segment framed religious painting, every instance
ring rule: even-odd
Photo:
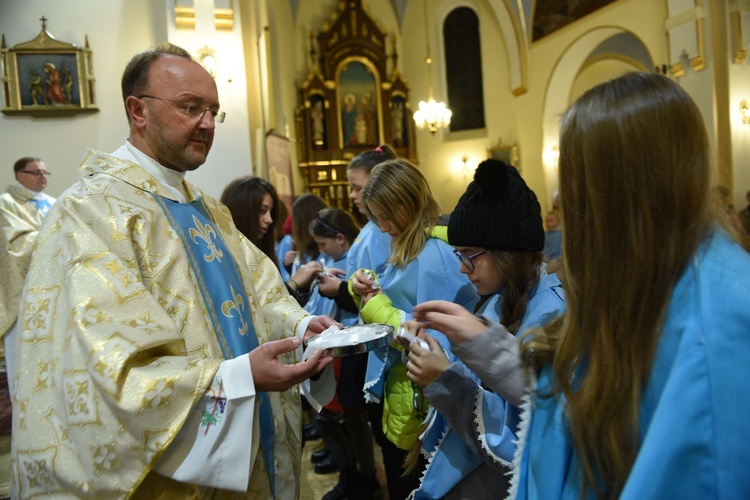
[[[499,139],[496,145],[489,149],[488,154],[490,158],[502,161],[507,164],[514,167],[520,171],[521,170],[519,162],[519,149],[517,145],[504,145],[500,139]]]
[[[339,69],[337,81],[338,96],[340,115],[340,138],[341,148],[352,147],[377,147],[381,142],[381,131],[379,79],[371,62],[363,58],[344,60]]]
[[[3,114],[26,114],[36,116],[61,116],[84,112],[98,111],[95,100],[94,83],[91,55],[87,40],[84,48],[55,39],[46,29],[46,19],[42,17],[42,30],[36,38],[30,41],[18,44],[10,48],[6,47],[4,34],[0,48],[0,73],[2,80],[4,102],[2,110]]]
[[[291,207],[294,197],[294,188],[292,170],[292,164],[290,148],[290,140],[285,136],[271,129],[266,135],[265,141],[266,155],[266,161],[268,168],[268,181],[276,188],[279,198],[286,203],[288,207]]]

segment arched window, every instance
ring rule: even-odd
[[[470,7],[459,7],[450,12],[445,21],[443,27],[446,78],[447,84],[448,104],[453,113],[450,126],[450,131],[456,131],[485,128],[483,93],[481,48],[479,33],[479,23],[477,15]]]

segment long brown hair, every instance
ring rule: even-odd
[[[491,249],[487,251],[499,273],[503,276],[505,285],[501,305],[501,316],[500,321],[511,333],[516,334],[526,313],[528,304],[531,297],[531,291],[539,282],[541,265],[543,261],[543,253],[525,250],[508,251]]]
[[[523,350],[525,359],[537,367],[551,360],[553,389],[557,397],[563,397],[573,445],[580,460],[583,481],[582,496],[592,490],[599,497],[617,497],[622,490],[639,450],[639,408],[644,387],[648,380],[672,288],[711,225],[708,196],[710,149],[705,126],[698,108],[686,92],[669,79],[656,74],[631,73],[591,89],[567,110],[561,127],[559,169],[563,236],[563,264],[567,278],[566,287],[567,314],[544,329],[533,332]]]
[[[220,201],[228,207],[238,229],[254,244],[277,265],[277,259],[275,248],[275,227],[280,224],[278,215],[280,202],[276,191],[273,185],[261,178],[248,176],[242,176],[229,183],[222,193]],[[272,206],[270,210],[272,222],[265,234],[260,239],[260,214],[263,201],[266,194],[270,195],[272,199]]]

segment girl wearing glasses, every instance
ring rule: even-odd
[[[530,327],[542,325],[561,313],[564,307],[564,295],[557,277],[546,273],[543,259],[544,233],[539,202],[515,169],[498,160],[487,160],[478,166],[475,177],[451,214],[448,226],[448,238],[459,260],[460,273],[467,275],[481,297],[473,312],[488,321],[499,322],[507,328],[502,337],[507,345],[501,350],[491,343],[492,338],[487,335],[452,346],[453,355],[498,371],[497,376],[485,381],[494,387],[495,377],[509,385],[514,377],[517,381],[512,394],[500,389],[510,404],[498,394],[484,389],[476,375],[462,362],[444,352],[434,338],[422,333],[430,349],[411,344],[407,366],[409,378],[423,387],[424,394],[440,414],[424,436],[423,450],[435,450],[415,498],[495,498],[509,487],[508,476],[517,438],[518,408],[526,379],[507,369],[520,366],[517,355],[511,365],[501,362],[509,351],[518,354],[518,340],[514,337]],[[457,313],[461,310],[454,304],[431,302],[415,307],[415,313],[421,320],[426,310]],[[431,326],[449,335],[449,330],[439,323]],[[410,326],[415,334],[421,330],[420,324],[411,322]]]
[[[379,274],[362,270],[356,271],[350,281],[355,300],[361,304],[361,317],[367,323],[388,323],[398,328],[404,320],[409,319],[414,306],[428,300],[443,299],[472,308],[478,298],[467,277],[459,272],[450,246],[446,242],[429,236],[439,220],[440,210],[423,175],[405,159],[395,159],[377,165],[362,191],[362,205],[381,230],[390,234],[392,241],[389,260],[385,270]],[[406,498],[419,484],[420,473],[419,436],[423,430],[422,423],[427,415],[428,406],[419,387],[407,378],[399,344],[393,342],[392,346],[369,353],[365,390],[368,398],[383,403],[382,427],[387,439],[382,447],[384,464],[387,473],[391,498]],[[408,462],[413,465],[404,471],[404,463],[410,451],[415,458]],[[449,343],[441,334],[436,333],[447,349]]]

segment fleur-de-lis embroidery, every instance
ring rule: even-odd
[[[241,335],[245,335],[248,330],[248,325],[241,314],[245,307],[243,296],[234,291],[233,287],[230,284],[230,290],[233,300],[227,300],[222,305],[222,313],[227,317],[233,317],[232,310],[237,311],[237,316],[240,321],[240,327],[237,332]]]
[[[217,237],[214,228],[208,224],[204,225],[193,215],[193,221],[196,227],[190,228],[188,233],[194,243],[199,244],[197,237],[205,242],[208,253],[203,255],[206,262],[210,262],[215,259],[220,263],[223,256],[223,251],[216,247],[213,241]]]

